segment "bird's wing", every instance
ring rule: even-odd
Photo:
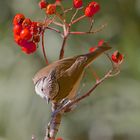
[[[60,89],[58,94],[55,99],[56,101],[57,102],[63,99],[68,97],[68,99],[70,99],[74,97],[78,88],[83,75],[84,69],[84,65],[87,59],[86,56],[81,56],[77,58],[76,58],[72,65],[67,69],[65,71],[62,76],[57,79],[59,84],[59,89]]]
[[[61,77],[59,76],[63,75],[64,72],[72,65],[75,60],[75,57],[68,57],[70,58],[66,58],[61,60],[56,61],[53,63],[52,63],[38,71],[35,75],[33,79],[34,84],[39,80],[44,77],[47,76],[52,69],[56,69],[56,73],[57,77]]]

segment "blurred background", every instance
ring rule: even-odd
[[[109,41],[114,50],[118,50],[125,55],[125,60],[122,66],[120,75],[116,77],[109,79],[96,89],[95,93],[78,105],[74,111],[65,115],[62,122],[58,135],[64,138],[64,140],[140,140],[140,62],[140,0],[106,0],[108,1],[97,0],[101,5],[101,10],[99,14],[95,15],[95,23],[94,28],[98,28],[101,24],[108,23],[108,26],[101,32],[94,35],[83,36],[85,35],[71,37],[69,38],[65,52],[65,56],[71,56],[87,52],[91,46],[97,45],[97,43],[101,38]],[[35,94],[34,87],[32,80],[35,73],[41,68],[45,66],[45,63],[40,47],[35,54],[29,55],[23,54],[18,46],[14,42],[12,31],[12,20],[15,14],[19,13],[23,13],[28,17],[35,21],[41,21],[45,18],[45,13],[39,9],[37,0],[0,0],[0,140],[31,140],[31,135],[35,134],[39,140],[43,139],[46,127],[50,117],[50,105],[47,105],[45,101]],[[47,31],[45,35],[45,42],[47,54],[50,62],[55,61],[58,57],[59,52],[62,41],[58,34],[53,32]],[[88,70],[87,68],[85,76],[81,84],[80,91],[82,94],[89,89],[95,81],[89,68]],[[92,66],[99,74],[105,72],[109,67],[105,56],[101,56]],[[73,26],[73,29],[86,31],[89,26],[86,19]],[[70,7],[72,0],[64,0],[65,7]],[[85,0],[84,2],[85,6],[90,0]]]

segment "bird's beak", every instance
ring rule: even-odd
[[[45,99],[47,102],[48,105],[50,102],[50,98],[46,96]]]
[[[51,103],[50,102],[50,98],[47,99],[47,104]]]

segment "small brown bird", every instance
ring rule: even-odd
[[[85,68],[89,66],[96,58],[104,52],[112,48],[106,43],[105,43],[101,46],[96,48],[94,52],[89,53],[72,57],[62,59],[54,62],[55,63],[50,64],[38,72],[33,79],[35,86],[35,90],[38,95],[47,100],[47,102],[52,101],[52,103],[58,103],[65,99],[71,100],[72,99],[76,96],[76,93],[83,75]]]

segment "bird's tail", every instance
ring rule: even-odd
[[[86,56],[87,58],[87,60],[85,64],[87,66],[91,63],[92,63],[94,59],[95,59],[99,56],[106,51],[111,49],[111,48],[107,43],[103,43],[103,45],[96,48],[93,52],[82,55],[80,56]]]

